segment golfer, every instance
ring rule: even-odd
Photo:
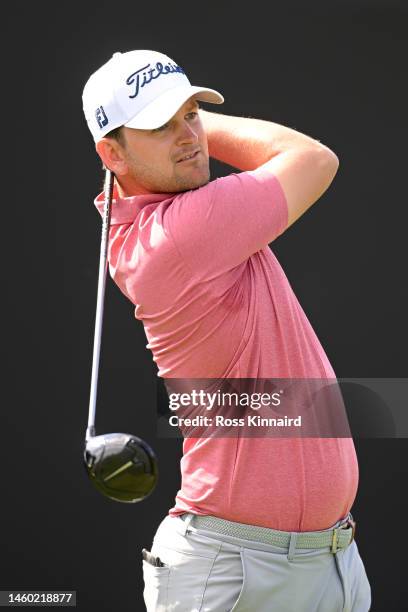
[[[83,95],[84,112],[100,159],[115,175],[108,257],[111,277],[134,305],[136,318],[142,321],[159,377],[179,379],[336,379],[336,375],[269,244],[295,222],[329,187],[340,165],[335,153],[318,141],[293,129],[268,121],[224,115],[200,109],[200,102],[222,104],[223,96],[212,88],[192,86],[180,64],[165,55],[149,49],[116,54],[87,80]],[[188,438],[184,439],[180,491],[143,555],[144,599],[148,611],[195,612],[367,612],[370,607],[370,587],[354,536],[355,525],[350,512],[358,487],[358,466],[352,437],[234,437]],[[210,181],[209,156],[230,165],[236,172]],[[241,87],[253,88],[249,76],[243,71]],[[103,209],[103,193],[94,201],[100,213]]]

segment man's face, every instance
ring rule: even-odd
[[[125,139],[124,146],[122,150],[128,171],[126,175],[117,177],[126,195],[135,195],[139,193],[168,193],[184,191],[196,188],[208,183],[210,179],[208,147],[206,135],[198,113],[199,106],[192,96],[166,124],[155,130],[142,130],[123,127],[122,132]],[[189,155],[193,155],[191,159],[181,160]]]

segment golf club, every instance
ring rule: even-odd
[[[152,492],[157,482],[158,474],[158,466],[156,456],[148,444],[139,438],[130,434],[118,433],[103,434],[96,436],[95,425],[95,419],[102,327],[107,265],[107,260],[114,175],[110,170],[106,169],[104,185],[104,206],[98,280],[97,300],[89,410],[88,425],[85,439],[84,460],[87,473],[97,490],[109,498],[119,502],[132,503],[142,501]]]

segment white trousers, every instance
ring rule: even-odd
[[[158,568],[144,560],[143,571],[145,585],[144,596],[147,612],[368,612],[371,604],[371,589],[355,540],[346,548],[333,554],[329,548],[317,549],[294,549],[288,558],[288,549],[219,534],[190,526],[179,517],[166,516],[159,526],[150,552],[165,564]]]

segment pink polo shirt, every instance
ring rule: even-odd
[[[135,316],[143,322],[148,343],[159,370],[158,375],[165,378],[335,378],[335,374],[279,263],[268,245],[286,229],[288,216],[286,199],[278,181],[265,167],[234,174],[214,180],[198,189],[172,194],[149,194],[118,199],[114,193],[109,244],[109,270],[114,281],[135,306]],[[352,438],[234,438],[185,438],[181,463],[182,485],[168,514],[176,515],[187,511],[204,515],[209,514],[235,521],[289,531],[308,531],[328,528],[349,512],[355,498],[358,481],[358,466]],[[101,214],[103,209],[103,193],[94,201]]]

